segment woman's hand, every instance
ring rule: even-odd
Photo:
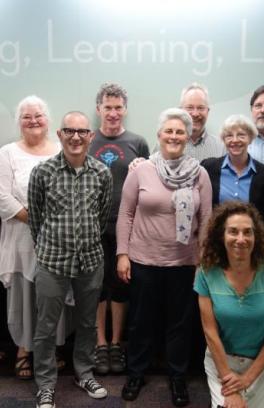
[[[228,396],[234,393],[244,390],[249,387],[250,384],[247,380],[245,375],[240,375],[234,372],[231,372],[222,378],[222,389],[221,391],[223,396]]]
[[[123,282],[128,283],[129,283],[131,278],[131,266],[130,261],[127,254],[120,254],[119,256],[118,254],[117,269],[118,276]]]
[[[22,222],[26,223],[27,225],[28,223],[28,212],[26,208],[22,208],[14,217],[15,218]]]
[[[225,398],[224,407],[227,408],[248,408],[248,404],[246,402],[239,393],[235,393]]]

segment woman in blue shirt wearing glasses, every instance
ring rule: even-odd
[[[228,117],[224,123],[220,135],[225,145],[227,152],[225,156],[218,158],[211,158],[203,160],[201,164],[206,168],[210,178],[213,190],[213,206],[226,201],[237,200],[253,203],[264,219],[264,208],[263,204],[264,196],[264,165],[252,158],[248,152],[248,147],[257,134],[257,130],[254,124],[245,115],[236,114]]]

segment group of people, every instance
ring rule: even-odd
[[[0,214],[2,222],[0,245],[0,277],[7,290],[9,331],[18,348],[15,371],[20,379],[32,378],[33,370],[37,387],[37,408],[54,408],[57,373],[59,362],[55,346],[63,343],[67,334],[67,299],[70,292],[75,310],[75,336],[73,359],[76,385],[95,398],[106,398],[107,390],[94,378],[94,374],[120,373],[127,369],[127,379],[122,389],[123,400],[135,400],[145,383],[144,375],[151,361],[154,341],[161,326],[163,331],[172,400],[175,406],[188,406],[189,396],[186,381],[191,345],[191,322],[197,293],[206,342],[205,367],[211,394],[212,408],[258,408],[263,397],[264,333],[261,317],[264,291],[263,265],[264,251],[263,201],[264,193],[264,86],[257,89],[250,100],[253,121],[242,115],[232,115],[225,121],[219,138],[210,135],[205,128],[210,108],[208,92],[203,86],[194,83],[182,91],[179,107],[164,110],[159,117],[157,132],[158,142],[154,152],[151,156],[145,139],[125,129],[124,120],[127,110],[127,92],[118,84],[103,84],[96,97],[96,108],[101,125],[94,133],[87,115],[77,110],[65,114],[57,133],[60,143],[56,144],[49,139],[49,111],[44,101],[34,96],[25,98],[18,106],[16,117],[21,139],[0,148]],[[129,307],[127,360],[122,345],[122,335],[128,302]],[[106,335],[106,317],[111,313],[111,340]]]

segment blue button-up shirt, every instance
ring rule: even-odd
[[[249,202],[249,195],[250,187],[253,175],[256,171],[254,163],[251,157],[249,155],[249,161],[247,167],[243,171],[241,175],[237,174],[227,154],[221,167],[220,186],[219,202],[221,203],[230,200],[239,200],[245,202]]]
[[[248,147],[248,151],[252,158],[264,164],[264,138],[259,135],[252,141],[252,142]]]

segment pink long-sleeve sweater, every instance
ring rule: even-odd
[[[187,245],[176,242],[176,220],[175,211],[171,199],[174,190],[168,188],[163,184],[158,175],[154,164],[149,159],[139,165],[135,170],[129,173],[124,184],[123,189],[117,224],[117,254],[127,254],[132,261],[147,265],[163,266],[186,265],[195,265],[198,261],[198,242],[202,235],[211,213],[212,209],[212,190],[210,180],[206,170],[202,167],[198,178],[193,188],[194,210],[194,214],[192,222],[192,230],[190,239]]]

